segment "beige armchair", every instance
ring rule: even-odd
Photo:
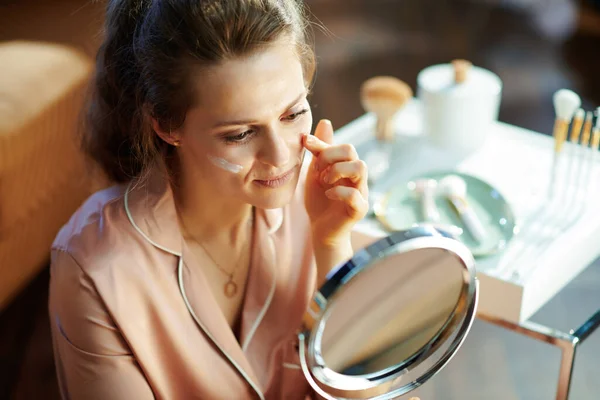
[[[95,37],[87,33],[92,29],[97,32],[99,25],[98,12],[75,12],[88,1],[40,1],[24,0],[0,6],[0,122],[0,311],[47,265],[50,246],[59,229],[90,193],[105,184],[100,180],[92,178],[78,144],[81,106],[92,71]],[[95,28],[90,27],[93,20]]]

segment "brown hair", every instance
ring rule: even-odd
[[[173,150],[152,129],[151,118],[156,119],[163,131],[175,130],[183,124],[188,109],[193,105],[195,94],[190,88],[191,71],[194,67],[213,64],[249,53],[286,35],[296,47],[304,69],[304,76],[308,86],[313,79],[315,67],[314,53],[308,37],[304,6],[300,0],[109,0],[106,11],[105,38],[98,52],[91,97],[86,109],[83,148],[102,168],[112,181],[124,182],[143,173],[144,169],[159,156]]]

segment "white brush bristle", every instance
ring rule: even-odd
[[[448,175],[442,179],[439,183],[439,188],[441,192],[447,195],[453,195],[465,198],[467,191],[467,186],[465,181],[460,177],[456,175]]]
[[[553,100],[554,106],[557,117],[567,121],[571,121],[576,111],[581,105],[581,100],[579,96],[574,92],[570,90],[566,89],[561,89],[554,93]]]
[[[581,119],[583,120],[585,116],[585,111],[581,108],[579,108],[575,114],[575,119]]]

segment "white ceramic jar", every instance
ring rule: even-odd
[[[502,82],[498,76],[488,70],[471,65],[468,61],[456,60],[451,63],[430,66],[419,73],[417,80],[417,97],[421,100],[423,107],[423,125],[424,133],[435,146],[462,153],[469,153],[480,147],[485,141],[489,131],[490,124],[497,120],[501,98],[502,88]]]

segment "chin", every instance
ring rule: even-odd
[[[269,188],[257,188],[253,191],[254,193],[251,203],[256,207],[264,209],[275,209],[282,208],[290,204],[293,199],[296,192],[297,185],[299,176],[298,175],[294,178],[283,187],[273,189]]]

